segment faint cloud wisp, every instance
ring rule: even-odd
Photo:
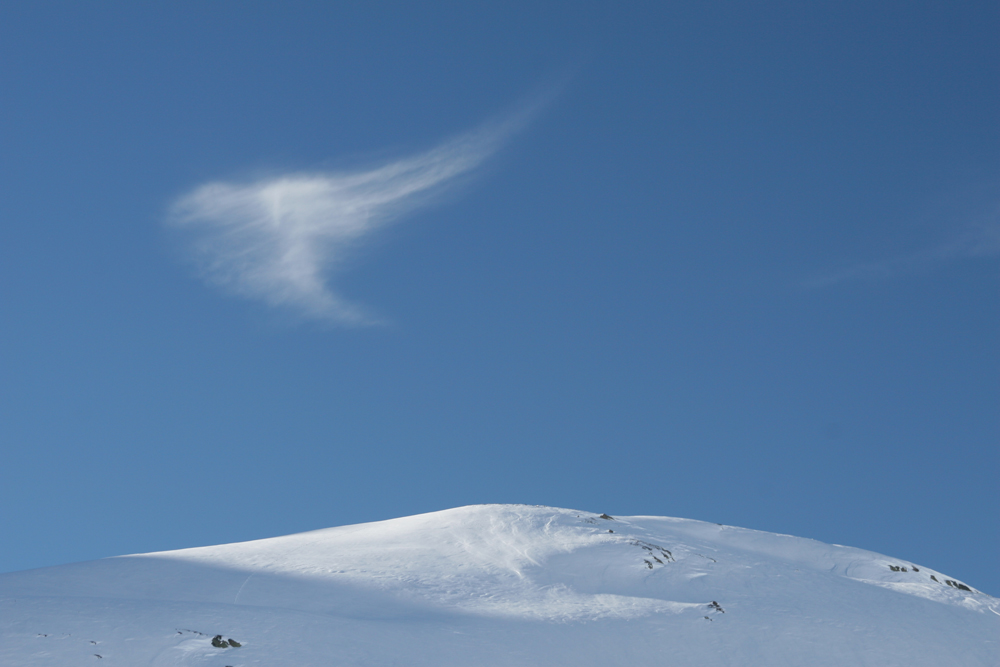
[[[814,276],[803,284],[803,289],[818,289],[845,282],[870,279],[887,278],[914,273],[927,270],[937,265],[965,258],[984,257],[1000,255],[1000,222],[994,220],[982,222],[970,227],[962,234],[948,243],[903,256],[884,260],[855,264],[833,271]]]
[[[181,231],[202,276],[209,283],[237,295],[288,308],[305,317],[345,325],[363,325],[375,322],[361,308],[345,300],[326,282],[329,272],[343,262],[346,253],[363,238],[384,224],[405,215],[492,155],[507,137],[526,123],[530,108],[499,122],[491,123],[423,153],[371,169],[348,172],[291,173],[245,183],[213,182],[202,185],[175,201],[168,224]]]

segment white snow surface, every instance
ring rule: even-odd
[[[655,664],[725,666],[1000,666],[1000,601],[935,570],[868,551],[789,536],[677,518],[639,516],[606,518],[590,512],[536,506],[483,505],[242,543],[127,556],[0,575],[0,664],[5,667],[140,666],[470,666],[602,666]],[[239,641],[240,647],[216,648],[211,641],[216,634]]]

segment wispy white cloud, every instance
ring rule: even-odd
[[[181,232],[204,280],[228,292],[292,310],[305,317],[347,325],[364,325],[374,321],[359,307],[342,298],[329,284],[329,276],[358,242],[382,226],[407,214],[491,156],[512,133],[525,124],[535,107],[524,107],[520,112],[453,139],[429,151],[366,170],[291,173],[248,182],[211,182],[198,187],[174,202],[168,222]]]
[[[963,233],[949,242],[938,246],[925,249],[908,255],[876,261],[854,264],[832,271],[815,275],[803,284],[804,289],[813,289],[822,288],[845,282],[895,277],[928,270],[938,265],[967,258],[995,256],[1000,254],[1000,222],[995,215],[992,220],[985,220],[971,226]]]

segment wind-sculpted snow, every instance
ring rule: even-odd
[[[250,542],[107,559],[0,576],[0,665],[128,665],[628,665],[668,663],[674,665],[1000,665],[1000,607],[997,600],[933,569],[866,551],[804,539],[689,520],[658,517],[619,517],[545,507],[485,505]]]

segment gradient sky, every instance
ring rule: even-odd
[[[1000,594],[1000,492],[1000,6],[996,2],[566,3],[36,3],[0,6],[0,380],[0,572],[116,555],[246,540],[485,502],[542,504],[611,513],[679,516],[803,536],[877,551],[941,570],[991,594]]]

